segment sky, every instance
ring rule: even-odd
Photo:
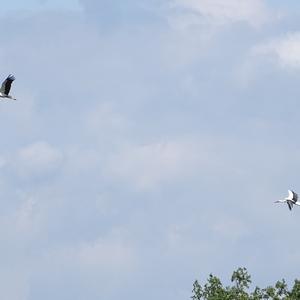
[[[253,0],[107,0],[15,1],[3,3],[0,15],[3,42],[0,49],[1,75],[4,79],[10,72],[16,76],[11,92],[17,101],[2,100],[0,104],[0,262],[0,298],[12,300],[141,299],[189,299],[195,278],[203,282],[211,272],[228,284],[232,271],[239,267],[246,267],[252,276],[254,285],[267,286],[284,277],[290,285],[299,276],[300,258],[298,232],[300,213],[296,206],[291,213],[285,205],[275,205],[273,201],[286,197],[288,188],[300,191],[298,171],[300,167],[299,111],[300,107],[300,34],[299,1]]]

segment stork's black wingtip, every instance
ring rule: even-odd
[[[8,79],[9,79],[13,81],[15,80],[15,76],[11,74],[9,74]]]

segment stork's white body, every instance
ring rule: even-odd
[[[297,193],[293,192],[295,191],[288,190],[288,195],[289,193],[288,197],[285,198],[280,200],[275,201],[275,203],[287,203],[288,206],[291,211],[292,209],[294,204],[295,205],[300,206],[300,203],[298,201],[298,197]]]

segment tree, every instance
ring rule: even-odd
[[[217,277],[210,274],[206,282],[203,287],[196,279],[193,285],[193,295],[191,296],[192,300],[300,300],[300,281],[295,279],[293,287],[289,290],[285,280],[277,281],[275,285],[262,288],[256,287],[251,293],[249,290],[251,282],[251,277],[246,268],[239,268],[233,272],[231,279],[232,285],[224,287],[220,279]]]

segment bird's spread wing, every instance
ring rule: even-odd
[[[294,204],[290,201],[287,201],[287,203],[290,211],[291,209],[292,211],[293,205]]]
[[[293,194],[293,201],[296,202],[297,202],[298,198],[298,194],[293,191],[292,190]]]
[[[8,95],[10,91],[12,82],[16,79],[15,78],[13,75],[9,75],[3,82],[0,90],[2,94]]]
[[[292,202],[297,202],[298,198],[297,192],[296,194],[294,191],[288,190],[289,196],[288,194],[288,199],[294,201]]]

